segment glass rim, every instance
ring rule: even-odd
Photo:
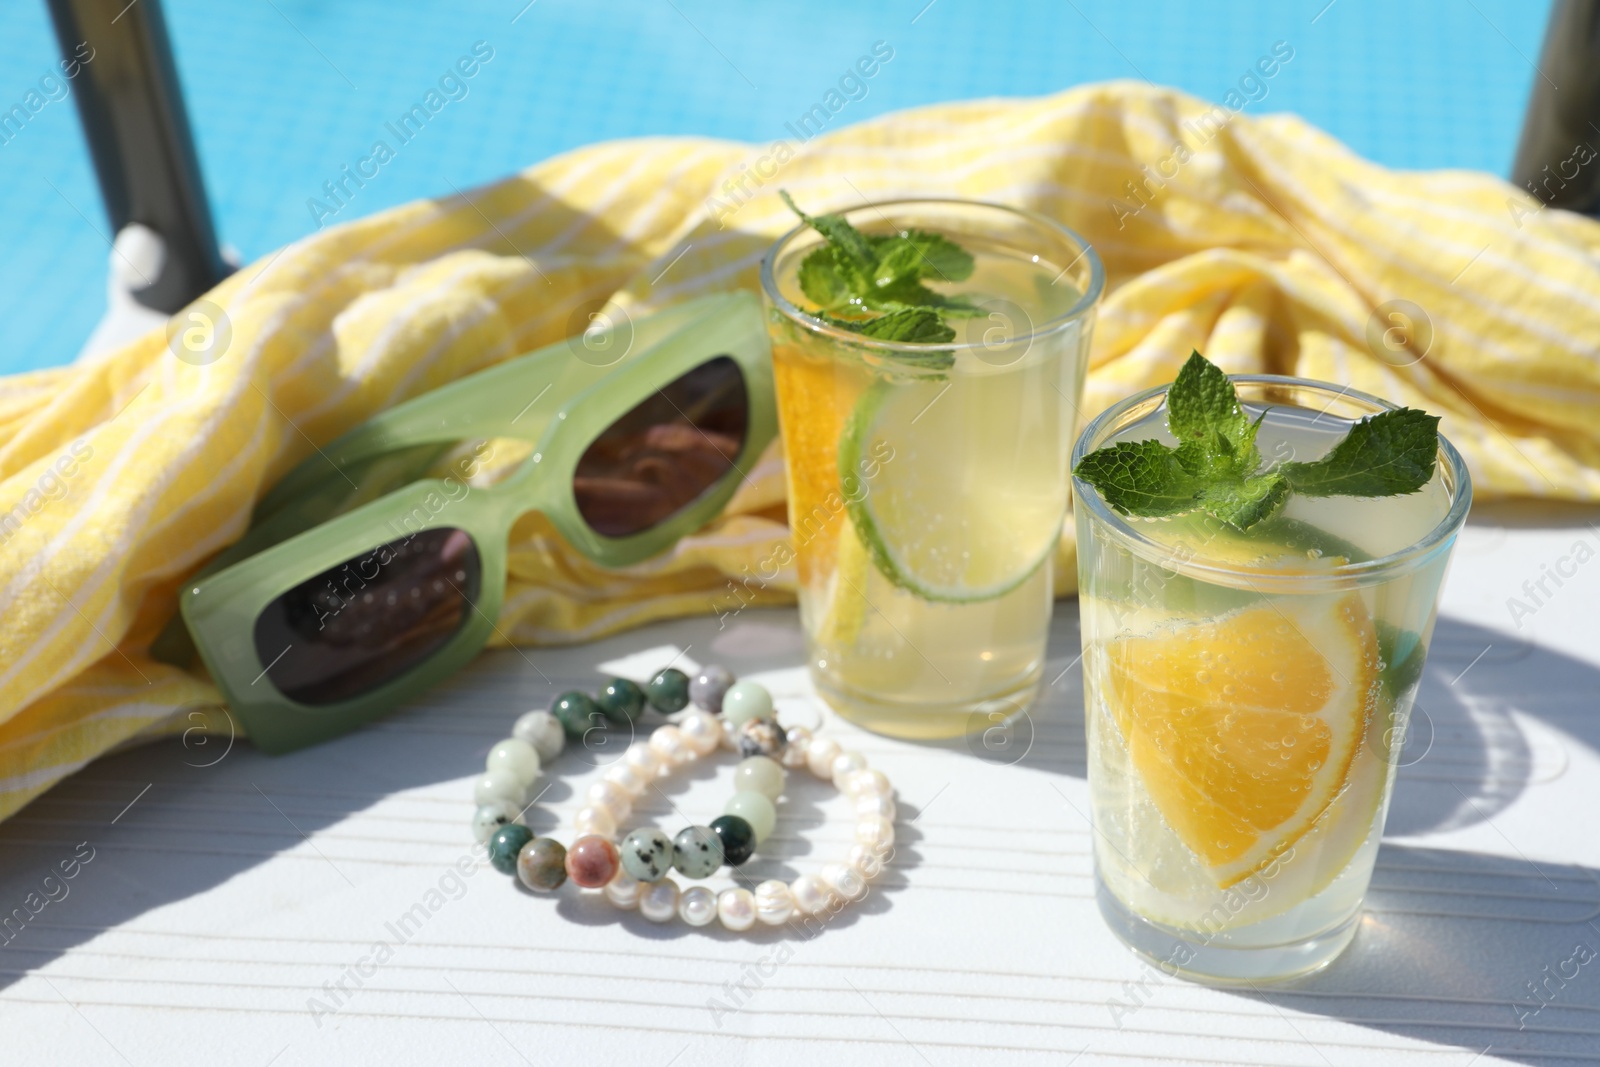
[[[1372,583],[1395,572],[1414,570],[1448,547],[1464,522],[1472,500],[1472,482],[1463,457],[1442,433],[1436,460],[1446,462],[1454,490],[1450,508],[1428,533],[1403,549],[1370,560],[1336,565],[1316,574],[1275,574],[1266,569],[1254,570],[1197,557],[1178,563],[1184,573],[1193,575],[1248,576],[1250,585],[1293,587],[1296,591],[1331,590]],[[1144,558],[1159,562],[1158,555],[1170,560],[1172,548],[1142,534],[1122,516],[1116,513],[1092,486],[1073,475],[1074,508],[1083,507],[1129,549]],[[1289,375],[1228,375],[1235,385],[1291,386],[1333,395],[1333,401],[1348,397],[1379,410],[1395,410],[1400,406],[1368,393],[1322,381]],[[1071,466],[1074,470],[1090,449],[1090,443],[1129,410],[1168,391],[1170,383],[1142,391],[1116,403],[1092,419],[1079,436],[1072,452]]]
[[[1007,343],[1027,343],[1063,330],[1082,318],[1095,306],[1103,292],[1105,280],[1103,265],[1093,246],[1075,231],[1036,211],[981,200],[943,197],[908,197],[866,203],[837,213],[846,215],[860,211],[938,205],[995,210],[1017,217],[1059,238],[1065,238],[1080,250],[1063,272],[1087,256],[1090,271],[1089,284],[1070,309]],[[811,332],[847,343],[882,351],[925,352],[934,347],[943,350],[960,351],[988,348],[983,340],[932,344],[880,340],[828,325],[797,306],[778,289],[773,266],[779,253],[797,236],[810,229],[803,221],[777,238],[764,254],[760,264],[760,280],[764,294],[788,318]]]

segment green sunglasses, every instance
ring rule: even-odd
[[[290,472],[257,506],[251,530],[180,593],[181,617],[201,658],[258,748],[276,754],[325,740],[372,719],[460,669],[486,645],[503,602],[508,534],[520,515],[541,511],[570,545],[601,566],[627,566],[660,552],[716,516],[777,431],[769,344],[757,299],[740,292],[701,298],[627,325],[571,339],[499,365],[398,405],[342,436]],[[509,476],[487,488],[470,484],[497,439],[526,441],[534,449]],[[167,634],[153,652],[179,662],[182,634]]]

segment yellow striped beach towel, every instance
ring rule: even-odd
[[[1027,206],[1065,222],[1099,248],[1110,280],[1095,339],[1084,416],[1137,389],[1170,380],[1193,347],[1232,372],[1293,373],[1333,381],[1444,415],[1443,428],[1466,456],[1481,495],[1600,500],[1600,223],[1552,209],[1489,175],[1462,172],[1396,173],[1368,163],[1292,116],[1249,117],[1143,84],[1111,82],[1040,99],[968,102],[895,114],[806,141],[757,146],[697,139],[652,139],[592,145],[465,195],[417,202],[313,234],[243,270],[207,296],[226,312],[232,336],[220,359],[200,367],[174,357],[159,331],[92,363],[0,379],[0,818],[114,745],[218,723],[218,693],[205,678],[153,661],[146,649],[173,612],[176,585],[244,531],[257,496],[318,445],[396,401],[572,333],[609,300],[635,315],[710,290],[754,286],[761,251],[793,221],[775,195],[780,184],[816,211],[902,195],[964,196]],[[774,449],[720,519],[667,555],[621,572],[601,572],[564,547],[536,516],[515,530],[501,631],[518,643],[575,642],[661,617],[727,609],[729,586],[784,540],[782,456]],[[785,573],[758,599],[781,603],[794,583]],[[1071,541],[1061,547],[1060,589],[1072,590]]]

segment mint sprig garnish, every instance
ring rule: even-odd
[[[916,228],[890,234],[863,234],[839,214],[812,216],[801,210],[784,190],[779,192],[785,203],[826,241],[803,258],[796,277],[803,293],[818,309],[811,313],[831,325],[882,340],[937,344],[953,341],[956,333],[946,320],[981,315],[981,310],[967,297],[943,295],[923,284],[928,281],[959,282],[971,277],[975,264],[973,256],[948,237]]]
[[[1246,529],[1276,513],[1291,495],[1379,497],[1417,492],[1432,478],[1437,454],[1439,417],[1404,407],[1363,418],[1321,459],[1310,462],[1288,462],[1264,468],[1255,439],[1265,412],[1252,421],[1239,403],[1232,381],[1199,353],[1194,351],[1167,392],[1167,426],[1179,443],[1174,447],[1155,440],[1115,443],[1084,456],[1073,473],[1095,487],[1117,512],[1144,517],[1164,517],[1201,510],[1239,529]]]

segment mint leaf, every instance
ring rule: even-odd
[[[1229,465],[1246,471],[1253,470],[1260,460],[1254,446],[1255,430],[1239,402],[1233,384],[1222,371],[1194,350],[1170,388],[1167,396],[1168,428],[1180,442],[1197,442],[1211,455],[1229,459]]]
[[[975,265],[974,257],[959,245],[943,235],[927,231],[912,229],[902,233],[901,237],[917,247],[921,255],[921,277],[950,282],[964,281],[971,276]]]
[[[1113,443],[1082,458],[1073,473],[1097,489],[1111,506],[1123,513],[1155,518],[1199,509],[1242,530],[1275,516],[1292,493],[1376,497],[1416,492],[1433,477],[1438,445],[1438,417],[1413,409],[1396,409],[1363,419],[1322,459],[1307,463],[1289,462],[1263,472],[1256,440],[1265,412],[1252,421],[1240,405],[1233,383],[1216,367],[1194,351],[1167,392],[1167,428],[1180,443],[1174,448],[1155,440]]]
[[[955,331],[941,320],[935,311],[924,308],[907,308],[868,320],[851,320],[820,316],[830,325],[875,339],[893,342],[938,344],[951,342],[955,337]]]
[[[1093,485],[1113,508],[1122,513],[1148,517],[1172,515],[1194,510],[1205,487],[1204,483],[1178,463],[1176,450],[1154,440],[1122,442],[1102,448],[1084,457],[1073,473]]]
[[[831,310],[848,305],[852,299],[851,289],[837,269],[832,248],[825,245],[814,250],[802,261],[798,271],[798,280],[802,291],[809,300],[824,310]]]
[[[805,222],[825,238],[832,252],[836,269],[855,292],[859,293],[870,286],[878,257],[865,237],[840,215],[809,216],[799,209],[787,192],[780,190],[780,195],[787,205]]]
[[[1438,447],[1436,430],[1440,418],[1416,409],[1400,408],[1360,420],[1330,452],[1317,461],[1307,463],[1289,462],[1278,468],[1293,490],[1309,496],[1342,496],[1376,497],[1417,492],[1433,477]]]
[[[811,251],[801,263],[797,276],[803,294],[824,313],[851,306],[893,314],[924,308],[935,313],[935,321],[974,317],[983,313],[969,297],[943,295],[923,284],[923,280],[958,281],[970,277],[976,264],[972,255],[943,235],[915,229],[887,235],[864,235],[839,215],[810,216],[800,210],[786,191],[779,190],[784,202],[806,223],[826,239],[826,245]],[[891,335],[882,339],[948,343],[956,335],[947,326],[933,331],[925,316],[902,319],[881,328]],[[871,337],[856,320],[829,322]]]
[[[1241,481],[1218,481],[1207,485],[1202,495],[1201,506],[1209,514],[1240,529],[1246,529],[1275,513],[1288,497],[1290,489],[1286,481],[1278,472],[1249,476]]]

